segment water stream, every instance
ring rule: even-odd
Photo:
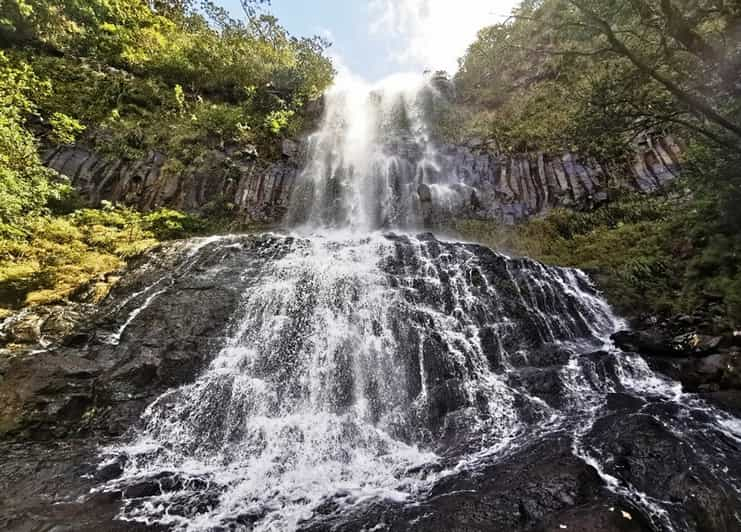
[[[172,276],[135,295],[142,306],[177,289],[173,280],[199,267],[218,249],[234,245],[251,265],[241,273],[247,285],[238,310],[224,326],[227,339],[194,383],[168,391],[148,406],[130,440],[104,451],[104,460],[124,463],[124,474],[101,489],[124,491],[122,519],[170,526],[177,530],[227,530],[366,529],[360,517],[380,503],[396,509],[397,530],[423,526],[426,513],[404,516],[461,477],[527,454],[544,442],[566,441],[568,454],[595,469],[606,489],[636,506],[655,530],[692,530],[692,526],[672,501],[621,478],[606,438],[596,440],[595,431],[610,423],[600,434],[613,433],[620,424],[649,419],[673,437],[706,477],[726,488],[731,500],[739,501],[741,466],[727,464],[740,460],[741,431],[738,421],[681,392],[678,385],[652,372],[640,357],[614,352],[608,336],[623,326],[583,272],[546,266],[524,258],[512,258],[474,244],[447,241],[421,231],[425,212],[420,190],[437,190],[431,201],[442,204],[461,190],[437,172],[436,153],[426,127],[426,106],[436,93],[423,79],[401,77],[373,87],[356,82],[337,87],[327,95],[324,122],[311,141],[311,155],[294,194],[287,222],[292,234],[266,236],[258,254],[245,237],[215,238],[199,244]],[[129,311],[115,341],[141,313],[141,306]],[[617,418],[616,399],[632,404],[628,413]],[[368,530],[395,528],[378,519]],[[218,282],[218,267],[207,272]]]

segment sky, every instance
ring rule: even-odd
[[[376,81],[398,72],[421,72],[425,70],[446,70],[452,74],[457,69],[457,60],[474,40],[479,29],[506,18],[519,0],[272,0],[268,9],[291,34],[298,36],[322,35],[333,42],[329,52],[338,70],[347,71],[368,81]],[[235,16],[243,16],[239,0],[217,0]]]

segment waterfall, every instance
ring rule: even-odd
[[[461,200],[461,189],[465,189],[458,179],[443,172],[443,156],[434,148],[429,127],[429,117],[443,96],[427,77],[414,75],[397,75],[373,85],[352,78],[340,80],[325,96],[325,111],[319,131],[309,137],[309,162],[299,176],[287,218],[289,226],[295,228],[346,228],[354,231],[365,232],[386,228],[420,228],[432,200],[438,208],[450,209]]]
[[[475,244],[452,242],[412,231],[423,224],[421,185],[453,190],[436,169],[436,154],[426,126],[425,104],[435,91],[421,78],[399,78],[371,87],[355,82],[329,91],[322,126],[311,138],[311,155],[294,195],[287,221],[295,234],[263,236],[259,246],[249,236],[210,239],[195,248],[175,276],[202,269],[218,281],[221,270],[206,259],[227,246],[244,258],[246,287],[238,310],[224,326],[225,341],[195,382],[168,391],[148,406],[127,442],[105,449],[105,460],[122,463],[123,474],[101,489],[123,493],[122,519],[186,530],[414,529],[432,513],[404,514],[426,504],[462,476],[528,453],[542,441],[555,449],[563,448],[576,460],[596,469],[608,488],[642,508],[655,528],[671,530],[676,521],[662,502],[639,487],[619,484],[605,464],[608,451],[591,442],[591,433],[616,395],[654,396],[693,413],[705,406],[686,403],[672,383],[653,374],[644,364],[611,351],[608,336],[622,326],[583,271],[545,266],[529,259],[509,257]],[[176,289],[176,276],[140,294],[144,306]],[[396,528],[381,520],[362,521],[380,502],[395,510]],[[728,424],[712,421],[713,429],[736,435]],[[139,316],[133,311],[120,331]],[[731,482],[715,471],[718,482]]]

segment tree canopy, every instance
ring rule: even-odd
[[[698,134],[732,150],[741,150],[741,114],[738,75],[741,64],[741,7],[735,2],[708,0],[677,0],[612,2],[605,0],[526,0],[505,23],[484,29],[462,60],[456,79],[463,102],[472,114],[471,127],[495,140],[504,150],[536,145],[543,149],[574,149],[613,155],[640,133],[669,128]]]
[[[218,127],[226,141],[250,139],[258,143],[285,130],[299,130],[308,102],[318,99],[334,75],[331,63],[323,54],[329,43],[320,37],[294,38],[271,16],[255,10],[265,0],[245,0],[246,20],[236,20],[211,1],[196,3],[191,0],[64,0],[58,3],[39,0],[7,0],[0,14],[0,45],[13,52],[11,57],[18,64],[25,62],[42,78],[52,83],[52,93],[39,104],[50,113],[62,112],[79,119],[92,129],[116,129],[114,146],[142,147],[141,130],[150,124],[161,124],[176,121],[177,114],[205,123],[224,121]],[[181,120],[171,128],[189,135],[200,128]],[[151,139],[161,145],[162,138]]]

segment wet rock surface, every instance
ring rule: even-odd
[[[0,443],[0,526],[2,530],[25,532],[88,532],[101,531],[122,532],[157,531],[166,529],[115,520],[120,506],[119,496],[111,495],[91,496],[89,492],[98,483],[93,475],[97,467],[95,462],[98,452],[98,446],[107,443],[105,439],[90,438],[86,439],[67,439],[49,442]]]
[[[582,158],[573,153],[554,155],[537,152],[508,155],[498,154],[475,140],[464,145],[442,144],[436,146],[433,159],[424,163],[425,181],[416,188],[415,204],[425,223],[432,224],[444,222],[454,216],[488,219],[510,224],[538,215],[554,207],[589,209],[608,201],[613,191],[626,190],[648,193],[663,189],[680,174],[682,149],[671,136],[663,137],[643,137],[635,144],[632,163],[618,167]],[[124,203],[145,210],[161,207],[169,207],[191,212],[202,212],[217,207],[218,202],[227,202],[235,206],[240,216],[250,221],[272,224],[281,222],[298,184],[308,149],[307,140],[285,139],[280,147],[281,157],[274,160],[263,160],[248,149],[209,150],[187,167],[176,172],[168,169],[164,155],[152,152],[142,160],[129,161],[107,158],[84,146],[59,147],[46,153],[45,164],[70,178],[76,189],[95,206],[104,200]],[[401,190],[409,177],[402,175],[405,166],[416,167],[425,154],[414,141],[401,138],[384,144],[384,152],[398,160],[398,171],[390,175],[390,183]]]
[[[328,530],[350,531],[365,527],[370,529],[382,522],[382,530],[398,531],[409,530],[423,531],[456,530],[486,531],[493,530],[564,530],[603,531],[607,532],[651,530],[650,526],[632,504],[609,492],[596,472],[571,453],[569,437],[555,433],[548,441],[519,450],[498,463],[471,469],[442,481],[421,500],[412,506],[391,502],[375,504],[356,514],[333,513],[331,505],[319,511],[320,516],[298,530],[309,532]],[[630,518],[623,517],[622,511],[628,512]]]
[[[612,340],[617,347],[627,352],[640,353],[647,358],[651,367],[681,383],[686,392],[697,393],[714,403],[738,415],[741,411],[741,342],[739,333],[723,325],[718,326],[708,313],[701,308],[694,316],[678,315],[661,320],[655,317],[645,317],[635,320],[635,329],[619,331],[612,336]]]
[[[556,288],[563,284],[589,297],[599,297],[586,278],[524,259],[509,259],[479,246],[444,243],[431,236],[388,235],[384,239],[390,250],[379,267],[391,290],[399,294],[392,309],[390,331],[398,338],[406,388],[398,400],[410,405],[424,389],[426,406],[386,427],[396,438],[436,450],[440,460],[398,475],[433,479],[411,499],[389,497],[361,499],[339,489],[296,525],[299,530],[600,530],[609,531],[738,530],[741,439],[732,429],[734,421],[695,397],[676,399],[676,386],[652,373],[639,356],[602,350],[600,345],[572,345],[566,341],[588,336],[599,320],[582,299]],[[122,508],[168,495],[172,512],[192,516],[207,515],[229,488],[206,475],[164,470],[115,487],[133,455],[101,456],[102,449],[130,441],[142,424],[140,414],[164,392],[195,381],[234,334],[232,317],[245,309],[243,297],[265,281],[266,269],[288,254],[312,248],[300,239],[268,235],[196,240],[164,246],[134,264],[98,310],[46,348],[38,345],[0,357],[0,528],[11,531],[168,530],[167,526],[120,521]],[[660,358],[680,365],[677,376],[688,375],[687,363],[698,376],[697,389],[708,382],[720,383],[720,389],[703,395],[731,404],[735,399],[721,395],[735,388],[735,356],[713,341],[684,343],[683,351]],[[514,391],[512,409],[524,426],[496,453],[487,454],[479,442],[501,443],[493,434],[507,419],[495,419],[497,400],[469,386],[484,371],[474,368],[468,351],[473,336],[493,374]],[[249,531],[269,510],[254,510],[220,521],[215,529]],[[202,435],[198,445],[220,445],[227,419],[214,409],[209,432]],[[332,406],[340,413],[351,401],[351,392],[337,386]],[[643,337],[623,335],[617,339],[632,351],[646,350]],[[338,284],[336,294],[356,305],[360,297],[350,284]],[[295,345],[287,340],[280,355],[288,376]],[[164,413],[177,408],[181,397],[175,392],[159,407]],[[379,393],[368,409],[381,419],[386,408]],[[266,375],[276,371],[268,357],[255,370]],[[317,289],[308,282],[304,294],[310,305]],[[207,400],[223,405],[229,395],[212,394]],[[297,313],[294,327],[307,327]],[[650,348],[646,353],[652,361],[660,359]],[[475,336],[468,333],[472,321],[477,324]]]
[[[209,356],[223,344],[227,324],[251,278],[242,253],[247,249],[259,256],[261,247],[270,239],[235,237],[233,243],[226,238],[215,249],[210,239],[199,239],[161,247],[136,262],[123,280],[95,312],[88,310],[84,320],[74,322],[74,328],[65,328],[53,344],[31,343],[24,349],[7,350],[0,358],[0,413],[0,435],[5,439],[49,440],[94,432],[120,436],[145,405],[165,390],[191,380],[209,363]],[[218,280],[213,277],[214,271],[219,273]]]

